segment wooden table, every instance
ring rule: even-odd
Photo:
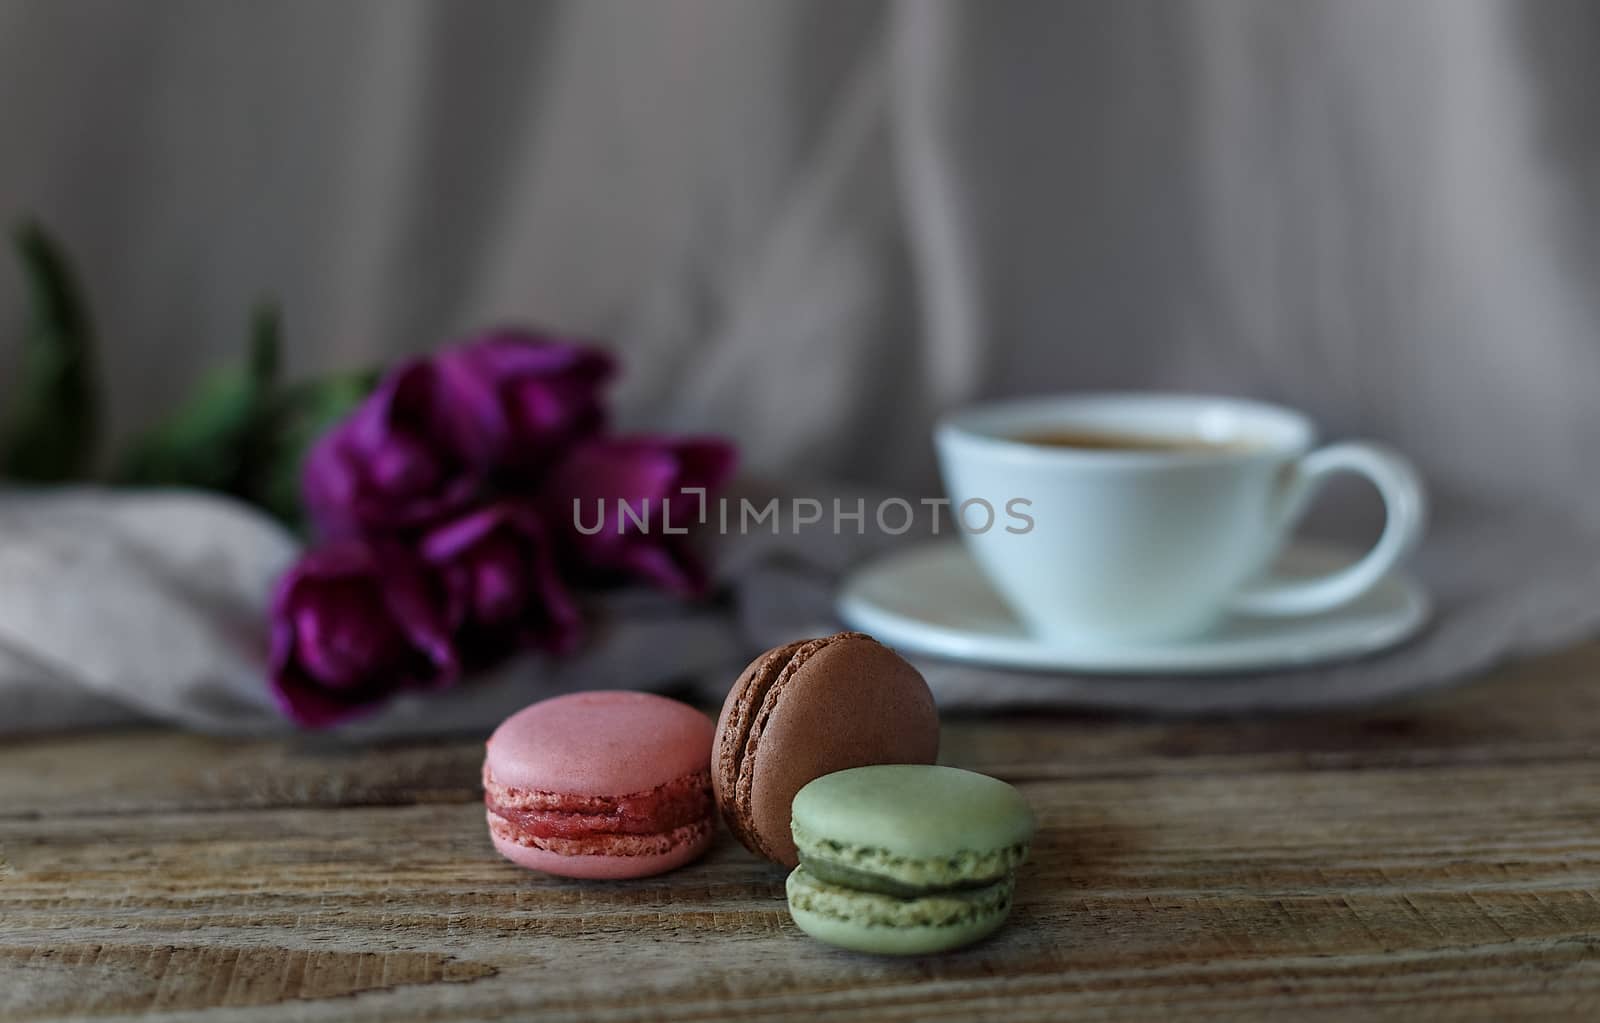
[[[477,740],[350,749],[319,741],[222,741],[157,731],[9,742],[0,756],[0,1019],[216,1010],[221,1019],[447,1020],[505,1015],[556,1019],[885,1018],[911,1021],[1045,1018],[1396,1019],[1600,1018],[1600,643],[1503,670],[1471,686],[1361,713],[1261,720],[1168,722],[1078,716],[950,720],[943,759],[1013,780],[1031,799],[1043,827],[1009,926],[986,944],[942,957],[887,961],[833,951],[802,936],[784,912],[782,875],[724,838],[705,862],[654,880],[615,884],[565,882],[520,871],[498,860],[484,836]]]

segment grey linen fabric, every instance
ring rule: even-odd
[[[264,292],[283,299],[295,372],[384,361],[495,320],[541,321],[607,339],[628,367],[617,396],[622,426],[731,434],[756,475],[859,480],[924,494],[937,486],[926,432],[938,412],[984,396],[1105,388],[1176,388],[1257,396],[1306,409],[1334,437],[1374,437],[1412,454],[1435,489],[1438,522],[1418,561],[1441,605],[1438,627],[1402,654],[1330,670],[1300,688],[1059,680],[936,669],[931,677],[949,703],[1109,703],[1197,710],[1378,696],[1593,631],[1600,527],[1600,289],[1600,17],[1591,3],[1500,0],[1275,0],[822,4],[799,0],[452,4],[386,0],[334,4],[0,0],[0,217],[38,216],[65,239],[96,299],[116,436],[151,422],[205,368],[240,351],[247,307]],[[202,529],[139,533],[119,499],[79,501],[80,539],[37,540],[37,498],[3,498],[3,727],[18,730],[137,713],[217,729],[272,725],[237,643],[288,541],[229,509]],[[633,685],[739,659],[748,647],[825,616],[827,589],[854,554],[814,535],[778,556],[726,555],[737,619],[675,609],[614,619],[604,645],[559,668],[523,666],[552,685]],[[119,656],[92,612],[157,616],[178,629],[199,547],[239,572],[187,640],[149,646],[147,661]],[[1366,536],[1371,502],[1336,491],[1318,527]],[[631,627],[694,640],[635,663]],[[18,322],[22,297],[15,274],[0,272],[0,325]],[[373,730],[438,718],[398,708]],[[0,403],[16,352],[0,343]]]
[[[270,705],[265,677],[267,599],[274,576],[293,558],[294,544],[278,528],[249,509],[205,495],[83,491],[0,496],[0,733],[158,720],[209,732],[259,734],[291,730]],[[1271,673],[1193,678],[1113,678],[1000,671],[916,657],[945,709],[1096,708],[1161,713],[1290,711],[1374,701],[1466,678],[1499,659],[1558,646],[1600,628],[1600,568],[1550,540],[1597,541],[1561,524],[1487,516],[1442,523],[1416,565],[1439,603],[1439,619],[1423,635],[1393,652],[1345,664]],[[350,739],[483,730],[532,700],[580,688],[646,688],[716,703],[754,652],[791,639],[834,631],[833,595],[841,575],[890,545],[926,539],[812,530],[793,532],[764,532],[718,540],[719,594],[704,604],[686,604],[651,593],[623,591],[589,599],[590,641],[569,658],[526,657],[447,693],[408,696],[339,732]],[[829,502],[882,495],[812,486],[802,492]]]

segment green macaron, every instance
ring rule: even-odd
[[[1034,829],[1033,816],[1021,794],[1010,785],[985,775],[948,767],[925,765],[883,765],[849,769],[818,778],[799,790],[792,803],[792,831],[801,861],[786,883],[790,913],[800,929],[822,941],[852,950],[883,954],[923,954],[957,948],[988,936],[1006,920],[1012,903],[1015,869],[1025,860]]]

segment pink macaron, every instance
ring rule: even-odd
[[[483,776],[489,830],[496,849],[510,861],[531,869],[573,878],[618,879],[643,877],[674,869],[700,856],[712,842],[716,810],[711,790],[710,759],[714,727],[708,717],[683,703],[652,694],[626,691],[596,691],[570,694],[535,703],[505,720],[488,740]]]

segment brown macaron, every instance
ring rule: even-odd
[[[751,852],[790,868],[799,862],[790,829],[791,802],[799,789],[815,778],[849,768],[881,764],[932,764],[938,756],[939,724],[935,702],[923,677],[909,662],[864,633],[847,632],[777,647],[761,655],[745,669],[729,693],[720,714],[713,747],[712,782],[718,806],[731,831]]]

